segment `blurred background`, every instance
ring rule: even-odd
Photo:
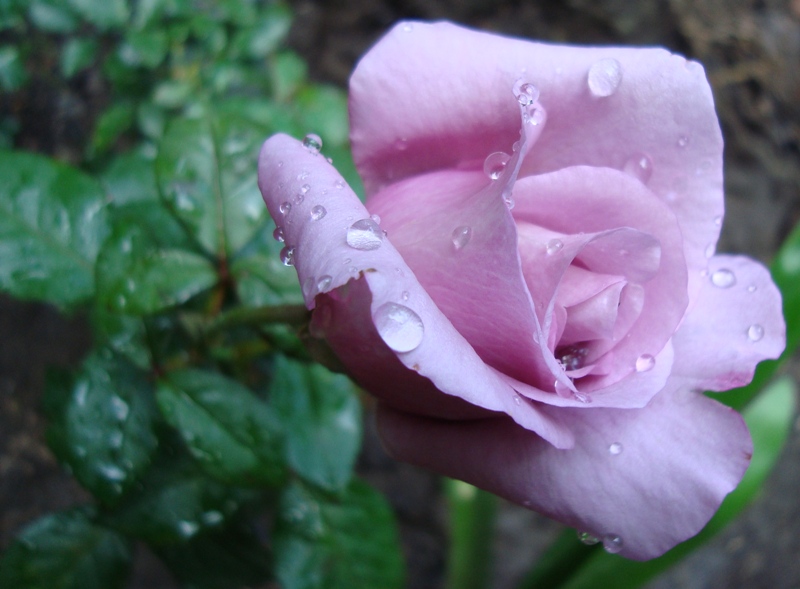
[[[293,18],[286,44],[307,62],[309,78],[346,88],[348,77],[359,57],[398,19],[450,20],[488,31],[553,42],[583,44],[659,45],[702,62],[711,82],[726,144],[725,157],[726,215],[718,251],[743,253],[767,263],[800,216],[800,0],[667,0],[633,3],[622,0],[499,1],[479,0],[383,0],[301,1],[288,2]],[[46,366],[74,366],[90,346],[90,332],[82,317],[64,317],[45,305],[21,302],[0,294],[0,551],[4,550],[17,532],[40,514],[84,500],[84,491],[59,467],[44,442],[44,423],[39,406]],[[41,152],[71,163],[80,163],[97,140],[97,124],[110,124],[104,114],[114,98],[106,71],[90,66],[65,75],[62,56],[74,32],[56,32],[25,41],[42,44],[43,50],[20,55],[3,48],[0,70],[4,90],[0,99],[0,129],[5,146]],[[648,587],[800,589],[800,421],[796,424],[779,462],[758,499],[739,520],[677,568],[651,583]],[[441,588],[445,570],[446,516],[439,478],[391,460],[381,450],[368,417],[358,472],[387,495],[398,517],[408,568],[408,588]],[[532,562],[561,531],[561,526],[520,508],[503,503],[498,517],[493,588],[513,588]],[[140,549],[131,587],[159,589],[177,587],[157,559]],[[0,32],[0,46],[12,48],[24,42],[12,28]],[[112,142],[117,149],[126,139],[115,136]],[[789,369],[800,376],[796,361]]]

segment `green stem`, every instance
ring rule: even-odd
[[[243,326],[259,326],[267,324],[284,324],[299,326],[308,321],[309,312],[303,305],[282,305],[278,306],[268,306],[252,308],[244,307],[235,308],[220,314],[204,328],[204,334],[210,335],[232,327]]]
[[[575,529],[565,529],[537,562],[534,568],[525,576],[516,589],[553,589],[558,587],[573,575],[583,564],[590,557],[598,550],[597,546],[588,546],[581,543],[576,536]]]
[[[491,549],[497,500],[495,496],[460,481],[446,479],[446,492],[449,506],[450,526],[450,546],[446,588],[451,589],[483,589],[489,586],[489,575],[491,571]]]

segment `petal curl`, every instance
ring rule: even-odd
[[[699,394],[678,388],[659,394],[648,407],[638,410],[588,409],[556,409],[567,413],[576,436],[575,448],[559,451],[506,419],[451,423],[411,416],[383,409],[378,417],[379,434],[390,453],[397,458],[470,483],[600,538],[617,535],[621,540],[621,555],[636,560],[655,558],[700,531],[715,512],[725,495],[735,488],[747,468],[752,452],[752,443],[743,420],[735,411]]]
[[[781,294],[772,281],[769,271],[756,261],[740,256],[720,255],[710,258],[699,295],[673,340],[676,353],[674,374],[687,379],[698,389],[721,391],[746,385],[752,380],[755,368],[761,360],[778,358],[785,346],[786,329],[781,310]]]
[[[300,142],[286,135],[276,135],[265,141],[259,160],[259,185],[271,215],[283,228],[287,246],[294,247],[294,263],[309,308],[314,308],[318,296],[330,293],[325,306],[330,317],[317,319],[337,355],[353,377],[377,396],[383,395],[405,408],[408,395],[451,395],[485,410],[505,412],[524,427],[529,428],[559,447],[569,447],[572,442],[571,434],[558,418],[544,414],[536,403],[520,398],[514,390],[498,373],[483,362],[472,347],[440,311],[388,238],[383,238],[380,247],[366,251],[348,246],[346,239],[348,228],[356,221],[369,217],[369,212],[326,159],[304,148]],[[386,304],[401,305],[417,314],[422,323],[423,335],[418,345],[409,351],[391,352],[375,326],[377,312]],[[410,402],[415,407],[441,416],[457,418],[482,414],[460,404],[437,400],[428,403],[420,398]],[[398,380],[386,385],[384,366],[393,371]],[[379,362],[381,358],[395,358],[405,369]],[[327,214],[315,220],[312,209],[324,205]],[[292,202],[291,210],[285,216],[281,211],[281,203]],[[420,375],[433,383],[433,387],[420,386]],[[304,198],[298,202],[294,195],[304,191]]]

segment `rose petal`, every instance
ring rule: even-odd
[[[743,257],[719,255],[709,260],[708,272],[704,279],[699,295],[673,340],[676,352],[674,374],[694,380],[696,388],[721,391],[745,385],[751,381],[757,363],[765,359],[778,358],[785,346],[785,324],[781,311],[781,294],[772,281],[768,270],[755,261]]]
[[[368,211],[325,158],[304,148],[300,142],[285,135],[275,135],[265,142],[259,160],[259,185],[271,214],[284,229],[286,244],[294,248],[294,263],[301,285],[311,281],[317,288],[305,289],[306,305],[313,309],[317,294],[331,293],[324,306],[329,317],[315,317],[315,328],[324,332],[337,355],[354,378],[378,396],[384,395],[402,408],[408,403],[421,410],[429,404],[433,413],[455,418],[479,414],[458,403],[450,403],[431,398],[442,393],[462,399],[481,408],[508,413],[512,418],[560,447],[568,447],[572,444],[571,434],[558,420],[542,413],[537,404],[522,400],[498,373],[485,364],[437,307],[388,238],[384,237],[376,249],[357,249],[347,245],[347,229],[356,221],[370,217]],[[405,339],[403,351],[389,351],[386,335],[381,336],[375,324],[385,304],[399,306],[416,314],[422,324],[408,323],[422,337],[409,348]],[[383,363],[375,360],[395,356],[408,370],[392,367],[397,379],[387,384]],[[280,212],[281,203],[288,202],[306,183],[309,187],[302,202],[294,202],[287,216]],[[315,206],[325,206],[327,215],[315,221],[312,211]],[[420,386],[420,375],[430,380],[435,387]],[[330,280],[318,282],[321,276],[329,276]],[[419,400],[408,397],[419,393]]]
[[[505,149],[516,139],[518,116],[514,102],[509,100],[509,89],[523,74],[540,89],[540,101],[548,111],[548,126],[522,169],[521,176],[539,174],[577,165],[623,169],[632,157],[646,155],[652,165],[647,186],[674,210],[683,234],[686,259],[690,269],[700,271],[706,264],[705,250],[717,242],[723,210],[722,173],[722,139],[710,89],[701,65],[660,49],[558,46],[532,42],[469,30],[449,23],[413,23],[398,23],[360,62],[350,81],[351,136],[355,160],[370,195],[388,182],[438,169],[462,167],[470,161],[477,170],[488,153]],[[611,96],[593,96],[587,82],[590,67],[602,59],[616,59],[623,77]],[[689,292],[695,293],[700,281],[693,272]]]
[[[567,414],[577,440],[572,450],[558,450],[504,418],[452,423],[404,415],[384,409],[379,413],[378,427],[384,444],[394,457],[468,482],[601,538],[621,538],[621,555],[638,561],[656,557],[700,531],[743,475],[752,453],[752,444],[744,422],[735,411],[701,395],[680,388],[657,396],[649,406],[640,410],[586,409],[552,409]]]

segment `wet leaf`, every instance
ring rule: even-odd
[[[152,69],[158,66],[166,56],[169,48],[167,35],[164,30],[133,30],[128,32],[123,43],[119,46],[119,56],[122,61],[131,67],[141,67]]]
[[[331,491],[337,491],[346,487],[352,476],[352,469],[361,443],[361,407],[353,384],[346,376],[333,374],[320,365],[303,363],[276,356],[273,379],[270,389],[270,403],[276,410],[286,430],[287,455],[290,467],[304,479]]]
[[[291,23],[291,13],[285,5],[273,4],[268,6],[264,12],[257,17],[255,21],[241,22],[247,25],[233,40],[231,44],[235,55],[239,54],[254,59],[263,58],[275,50],[288,34]]]
[[[70,467],[78,481],[102,501],[112,504],[128,489],[148,466],[157,443],[154,431],[155,408],[153,402],[153,390],[144,373],[126,360],[106,350],[89,355],[76,375],[52,374],[48,380],[45,401],[51,422],[47,433],[49,445],[59,459]]]
[[[0,585],[5,589],[115,589],[124,587],[130,567],[131,553],[128,541],[113,531],[93,523],[94,511],[85,507],[44,516],[27,526],[6,551],[0,564]]]
[[[204,470],[220,480],[231,484],[268,486],[281,483],[286,475],[283,454],[282,426],[272,409],[241,384],[214,372],[195,370],[185,370],[171,373],[159,382],[157,396],[159,406],[165,418],[180,434],[193,456]]]
[[[113,105],[101,115],[95,125],[89,149],[90,156],[93,157],[106,152],[111,148],[120,136],[131,128],[135,119],[135,108],[133,102],[122,101]]]
[[[0,49],[0,88],[9,92],[19,89],[27,80],[27,73],[17,47],[3,45]]]
[[[216,269],[207,258],[186,250],[157,247],[142,228],[129,226],[115,231],[105,243],[97,261],[96,274],[98,303],[106,309],[121,313],[136,315],[152,314],[185,302],[214,285],[217,281]]]
[[[98,50],[97,43],[94,39],[86,38],[72,38],[66,42],[61,54],[61,71],[64,76],[69,78],[88,67],[93,63]]]
[[[347,144],[349,132],[346,94],[338,88],[331,86],[314,85],[303,88],[297,97],[296,102],[299,121],[305,126],[306,132],[313,132],[319,135],[323,140],[324,146],[342,146]]]
[[[187,227],[191,228],[208,252],[220,256],[230,257],[249,241],[266,219],[267,213],[257,186],[256,166],[257,156],[267,131],[246,118],[232,115],[217,119],[209,115],[199,119],[177,119],[170,124],[160,145],[156,163],[156,171],[161,194],[167,204]]]
[[[283,589],[398,589],[404,586],[404,569],[392,513],[382,496],[361,481],[353,480],[342,497],[334,498],[313,492],[297,483],[286,488],[279,505],[279,514],[274,533],[274,549],[276,574]]]
[[[154,164],[152,160],[139,152],[133,151],[115,156],[104,171],[100,174],[99,178],[105,190],[110,197],[113,205],[117,207],[135,202],[159,203],[159,196],[155,177]]]
[[[76,170],[39,156],[20,152],[0,152],[0,244],[0,288],[19,298],[45,300],[64,307],[88,300],[94,292],[94,262],[101,244],[108,234],[106,206],[101,188],[93,179]]]
[[[67,0],[67,4],[71,6],[74,10],[90,23],[101,30],[105,30],[109,28],[118,27],[126,24],[129,17],[129,10],[127,0]]]
[[[68,6],[64,6],[61,0],[32,0],[29,7],[28,15],[34,25],[41,30],[56,33],[68,33],[74,31],[77,27],[79,20],[73,10]]]

